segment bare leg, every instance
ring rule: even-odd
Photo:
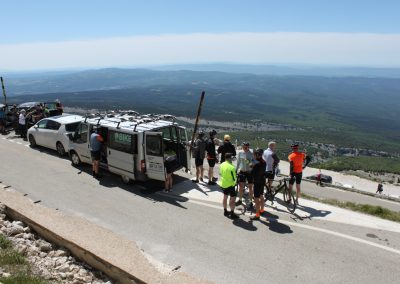
[[[249,198],[251,202],[252,202],[254,198],[253,185],[254,184],[248,184],[249,192]]]
[[[265,202],[264,195],[262,194],[259,199],[260,199],[260,211],[263,211],[265,206]]]
[[[298,201],[301,194],[301,189],[300,184],[296,184],[296,201]]]
[[[202,166],[200,166],[200,178],[203,179],[204,175],[204,167]]]
[[[214,167],[209,167],[208,174],[209,181],[213,181],[213,173]]]
[[[235,199],[237,198],[233,197],[230,197],[229,205],[230,205],[231,212],[234,212],[235,204]]]
[[[291,184],[289,184],[288,189],[289,192],[292,192],[293,188],[293,185]],[[289,193],[288,197],[290,201],[291,198],[291,195]]]
[[[200,174],[200,167],[196,167],[196,180],[199,180]]]
[[[227,209],[227,203],[228,195],[224,194],[223,199],[223,207],[226,211]]]
[[[242,200],[244,191],[244,182],[239,182],[239,200]]]
[[[173,174],[172,172],[169,176],[169,190],[171,190],[173,185]]]

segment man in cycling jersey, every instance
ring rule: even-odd
[[[304,168],[308,165],[310,161],[310,157],[305,153],[299,151],[299,147],[298,143],[293,143],[291,147],[292,148],[292,152],[288,157],[288,159],[290,163],[290,171],[289,190],[291,191],[293,187],[293,185],[296,181],[296,200],[297,204],[301,193],[301,186],[300,186],[302,178],[302,173]],[[290,199],[286,201],[288,202],[292,201]]]
[[[276,169],[280,161],[275,152],[276,144],[276,142],[272,141],[271,140],[268,144],[268,149],[265,150],[262,156],[262,157],[266,164],[266,170],[265,175],[268,180],[268,190],[270,190],[271,189],[273,180],[274,180],[275,174]]]
[[[204,171],[203,165],[206,151],[206,142],[204,139],[204,134],[206,134],[202,131],[199,131],[197,138],[194,143],[193,152],[193,158],[195,158],[196,174],[196,179],[192,179],[192,182],[197,183],[200,181],[204,182],[203,181]]]
[[[225,161],[220,166],[220,177],[219,184],[224,194],[223,198],[224,216],[228,216],[233,219],[239,218],[234,212],[236,195],[235,187],[236,183],[236,173],[235,168],[232,164],[232,153],[225,153]],[[231,210],[230,213],[227,209],[227,201],[229,195],[230,196],[229,205]]]
[[[251,172],[254,182],[254,197],[255,203],[256,213],[252,220],[259,220],[261,215],[265,212],[264,208],[265,204],[264,193],[264,188],[266,180],[265,179],[265,174],[266,164],[262,157],[264,151],[261,149],[256,149],[254,152],[254,157],[256,161],[253,167]]]
[[[207,159],[208,165],[209,163],[208,176],[208,185],[215,185],[216,183],[214,180],[214,167],[217,161],[216,150],[216,141],[215,137],[217,133],[214,129],[209,134],[209,138],[206,143]]]
[[[222,164],[225,160],[225,154],[227,153],[231,153],[233,157],[236,157],[236,150],[234,146],[230,141],[231,139],[230,135],[226,134],[225,136],[224,134],[224,141],[222,145],[218,147],[218,151],[217,149],[218,154],[221,154],[221,158],[220,161]]]
[[[251,169],[255,162],[253,154],[250,150],[250,144],[247,142],[243,142],[242,145],[243,151],[239,152],[238,156],[237,161],[236,171],[238,172],[239,188],[239,198],[235,205],[241,204],[243,196],[245,184],[247,180],[249,191],[249,197],[250,201],[249,208],[253,207],[252,201],[253,197],[253,177],[251,173]]]

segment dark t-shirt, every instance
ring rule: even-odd
[[[261,160],[253,166],[251,173],[255,184],[265,184],[265,176],[266,164],[264,160]]]
[[[211,160],[212,159],[216,159],[216,152],[214,140],[211,138],[210,137],[207,141],[206,148],[207,154],[207,158]]]
[[[222,164],[225,160],[225,154],[228,153],[232,153],[232,156],[236,156],[236,152],[235,148],[232,144],[232,143],[228,141],[224,141],[224,144],[220,146],[219,146],[218,150],[218,154],[221,154],[221,162]]]

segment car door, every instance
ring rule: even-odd
[[[165,181],[164,157],[163,145],[162,132],[144,132],[144,144],[145,158],[146,170],[148,178],[163,181]]]
[[[89,127],[87,123],[82,122],[77,129],[74,135],[73,144],[73,150],[75,150],[82,162],[90,163],[91,162],[90,149],[90,144],[88,140],[88,133]]]
[[[42,131],[43,143],[44,143],[43,146],[53,149],[56,149],[56,145],[58,133],[58,131],[61,126],[61,124],[59,122],[49,119],[47,122],[45,129]]]
[[[109,171],[113,172],[118,174],[127,176],[132,179],[135,179],[134,172],[135,174],[135,155],[137,152],[137,135],[135,134],[125,133],[113,130],[108,130],[108,141],[107,158]]]
[[[34,137],[37,145],[45,146],[45,142],[44,135],[46,128],[47,123],[48,121],[47,119],[43,119],[36,124],[33,129],[32,134]]]

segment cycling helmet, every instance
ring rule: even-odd
[[[296,142],[291,144],[291,148],[299,148],[299,143]]]
[[[244,142],[243,141],[242,146],[250,146],[250,143],[248,142]]]
[[[203,132],[205,131],[200,130],[198,133],[199,138],[200,137],[203,137],[205,133]]]
[[[209,132],[210,137],[211,136],[215,136],[217,134],[216,130],[213,130]]]
[[[260,148],[258,148],[254,150],[254,153],[260,156],[262,156],[264,152],[264,150]]]

